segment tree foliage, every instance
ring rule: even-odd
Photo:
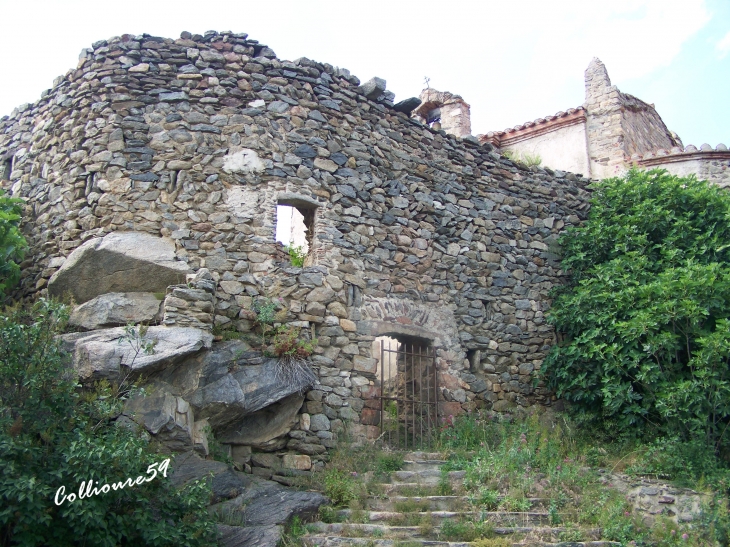
[[[23,257],[27,244],[19,229],[22,209],[21,210],[22,200],[8,197],[0,189],[0,303],[4,298],[7,290],[13,287],[18,281],[20,277],[20,270],[19,263]]]
[[[577,410],[623,430],[643,431],[648,427],[662,433],[703,440],[717,446],[730,446],[730,432],[725,434],[730,418],[730,193],[693,177],[679,178],[659,170],[641,172],[633,170],[623,178],[606,179],[595,186],[589,219],[584,225],[567,231],[561,238],[564,269],[570,273],[570,283],[558,291],[548,318],[564,339],[550,353],[542,368],[549,385]]]
[[[66,318],[65,309],[41,299],[31,311],[16,310],[0,317],[0,487],[0,545],[38,546],[52,545],[61,547],[87,545],[115,547],[122,545],[165,546],[206,546],[215,544],[214,526],[208,516],[209,486],[198,482],[181,491],[175,489],[163,475],[141,484],[57,505],[55,497],[59,487],[65,487],[65,494],[78,493],[80,484],[91,480],[99,486],[148,476],[148,466],[163,461],[167,456],[153,453],[140,434],[114,424],[121,403],[114,397],[119,391],[109,384],[102,384],[93,392],[80,390],[74,375],[70,373],[56,335]]]

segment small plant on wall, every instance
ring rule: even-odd
[[[286,309],[281,309],[282,299],[260,298],[253,303],[251,311],[247,312],[248,317],[252,320],[261,333],[261,345],[263,349],[267,344],[267,338],[276,334],[278,328],[274,326],[275,322],[284,320],[286,313]]]
[[[292,266],[297,267],[303,267],[307,254],[303,245],[296,246],[291,241],[289,245],[284,247],[284,249],[289,255],[291,262]]]
[[[317,340],[309,340],[302,337],[300,328],[291,327],[280,327],[272,339],[272,343],[264,352],[270,356],[279,358],[279,366],[277,370],[277,377],[280,382],[288,384],[294,384],[302,386],[300,392],[315,385],[318,380],[310,365],[309,358],[312,354],[317,344]]]

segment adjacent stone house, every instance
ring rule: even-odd
[[[681,176],[692,174],[722,186],[730,186],[730,152],[723,143],[714,148],[705,143],[698,149],[692,145],[684,146],[676,134],[668,130],[654,106],[621,91],[612,85],[605,66],[599,59],[593,58],[585,73],[585,103],[581,106],[502,131],[488,133],[478,137],[481,143],[490,143],[504,152],[511,151],[518,157],[539,156],[543,164],[552,168],[583,174],[591,179],[600,179],[624,174],[628,168],[635,165],[641,168],[662,168]]]

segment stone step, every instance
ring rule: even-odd
[[[440,460],[405,460],[401,471],[418,471],[428,469],[436,469],[440,470],[440,466],[447,462]]]
[[[413,452],[409,452],[404,454],[404,459],[408,461],[427,460],[437,460],[444,461],[444,454],[439,452],[431,452],[415,451]]]
[[[441,470],[437,467],[432,468],[425,468],[411,471],[411,470],[398,471],[391,473],[391,483],[409,483],[438,484],[441,479]],[[465,471],[451,471],[446,474],[450,481],[461,481],[465,475]]]
[[[367,503],[367,509],[374,511],[395,511],[395,504],[403,504],[407,503],[416,505],[424,511],[439,511],[458,510],[469,506],[468,498],[464,496],[418,496],[414,497],[404,496],[392,496],[387,499],[377,498],[370,498]]]
[[[351,546],[376,547],[398,547],[404,543],[404,539],[379,539],[331,536],[311,536],[303,538],[305,547],[347,547]],[[467,542],[452,542],[421,539],[407,539],[407,544],[415,546],[416,545],[427,547],[470,547],[471,544]]]
[[[459,511],[470,506],[469,498],[466,496],[459,496],[453,495],[447,496],[435,495],[411,496],[391,495],[386,499],[373,497],[368,499],[366,508],[372,511],[395,511],[395,504],[407,504],[416,505],[423,511]],[[546,507],[550,500],[543,498],[528,498],[531,508]],[[412,488],[418,488],[418,485],[413,485]],[[499,496],[500,501],[505,496]],[[397,487],[401,485],[387,485]]]
[[[363,538],[332,536],[308,536],[303,539],[305,547],[347,547],[351,546],[376,547],[397,547],[405,541],[401,539],[385,539]],[[530,541],[530,543],[513,543],[513,547],[524,547],[528,545],[532,547],[618,547],[622,544],[617,542],[605,541],[567,542],[552,543],[546,542],[536,542]],[[409,544],[427,547],[469,547],[473,544],[467,542],[452,542],[415,538],[407,540]]]
[[[464,517],[474,520],[485,521],[498,525],[507,526],[533,526],[549,523],[549,514],[542,512],[512,512],[452,511],[412,512],[376,511],[356,511],[355,513],[358,517],[362,516],[369,522],[386,522],[390,524],[404,523],[409,521],[413,524],[419,524],[421,520],[429,520],[435,526],[439,526],[443,520]],[[344,509],[337,512],[339,519],[349,520],[354,512],[349,509]]]
[[[438,482],[433,483],[422,481],[420,482],[400,482],[386,483],[381,485],[384,494],[389,496],[393,495],[412,496],[437,496],[443,493],[439,491]],[[454,481],[450,481],[451,486],[458,492],[462,485],[462,481],[458,480]]]
[[[430,536],[438,534],[439,527],[427,528],[416,526],[393,526],[377,524],[347,523],[330,523],[317,522],[307,525],[310,532],[316,535],[357,537],[372,537],[372,533],[382,537],[395,537],[399,538],[408,537],[418,538],[423,537],[424,533]],[[568,529],[564,527],[534,526],[498,526],[493,528],[494,533],[498,535],[523,534],[530,534],[535,541],[543,541],[544,536],[555,537]],[[600,529],[585,530],[587,536],[599,537]]]

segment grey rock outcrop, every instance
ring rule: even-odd
[[[249,531],[252,538],[268,537],[273,534],[273,530],[264,531],[258,527],[276,527],[290,522],[293,517],[297,516],[304,520],[315,515],[321,505],[329,503],[329,499],[317,492],[309,492],[297,491],[258,477],[236,471],[224,463],[202,459],[197,454],[187,453],[176,457],[172,465],[171,483],[180,487],[191,481],[209,477],[214,500],[226,500],[212,506],[210,510],[234,517],[241,521]],[[225,530],[232,536],[239,536],[235,530]],[[230,545],[245,545],[240,543],[230,543]]]
[[[120,373],[122,366],[127,367],[134,373],[150,373],[169,366],[202,349],[211,347],[213,336],[209,333],[199,329],[183,327],[150,327],[142,340],[138,335],[131,340],[125,338],[125,328],[118,327],[110,329],[79,333],[73,333],[62,336],[64,347],[72,356],[73,366],[82,380],[102,378],[116,378]],[[146,354],[140,347],[140,343],[153,343],[153,353]]]
[[[298,413],[303,404],[304,397],[295,393],[283,399],[235,422],[228,428],[218,433],[218,437],[221,442],[236,445],[247,445],[259,450],[270,450],[278,445],[275,440],[287,434],[298,421]],[[285,445],[287,439],[281,439]]]
[[[149,323],[157,320],[160,310],[161,302],[153,293],[137,292],[130,293],[110,293],[99,296],[76,307],[71,314],[69,324],[88,330],[93,330],[130,324]]]
[[[218,525],[219,540],[221,547],[276,547],[282,538],[283,526],[266,526],[242,527],[222,525]]]
[[[187,264],[175,259],[175,244],[171,239],[156,237],[149,234],[136,232],[113,232],[101,238],[94,238],[84,243],[70,254],[61,267],[51,278],[48,283],[49,294],[60,297],[69,292],[78,303],[86,302],[102,294],[114,292],[164,292],[168,286],[185,281],[185,275],[191,271]]]
[[[128,400],[125,405],[125,413],[154,436],[170,450],[175,451],[182,451],[192,448],[196,443],[194,427],[194,416],[189,404],[180,397],[176,397],[168,393],[161,393],[148,396],[139,395]]]
[[[171,392],[183,396],[193,406],[198,419],[207,418],[214,429],[224,428],[239,423],[242,418],[253,414],[309,387],[306,383],[284,382],[278,373],[279,360],[262,357],[260,352],[251,351],[249,345],[241,341],[230,341],[217,344],[209,351],[193,357],[180,366],[165,371],[156,379],[168,385]],[[290,423],[291,409],[298,404],[295,399],[285,406],[284,419],[272,419],[274,434],[279,435],[284,423]],[[253,417],[250,423],[254,427],[255,439],[266,439],[262,420]]]
[[[241,494],[258,479],[237,471],[226,464],[218,461],[205,459],[192,452],[187,452],[176,456],[172,464],[173,472],[171,476],[171,481],[173,485],[180,487],[191,481],[209,477],[213,502],[216,503],[234,498]]]

